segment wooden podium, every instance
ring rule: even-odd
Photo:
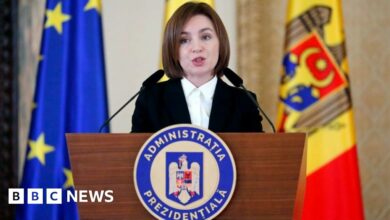
[[[281,133],[273,134],[251,133],[217,133],[229,147],[235,160],[237,171],[237,178],[236,189],[230,202],[223,212],[216,219],[288,219],[299,218],[304,193],[306,160],[304,147],[306,135],[302,133]],[[67,140],[75,186],[76,189],[99,190],[113,190],[114,201],[110,203],[78,203],[80,219],[155,219],[143,206],[136,195],[133,179],[133,169],[135,160],[139,150],[144,143],[152,134],[67,134]]]

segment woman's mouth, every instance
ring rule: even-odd
[[[193,65],[198,67],[204,65],[206,59],[203,57],[197,57],[193,59],[192,58],[192,63]]]

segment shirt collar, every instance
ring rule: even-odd
[[[197,88],[196,86],[192,84],[189,80],[184,77],[181,80],[181,82],[185,96],[185,97],[189,97],[194,90],[197,89],[201,91],[205,98],[212,99],[212,98],[214,94],[217,82],[217,76],[214,76],[213,78],[201,86]]]

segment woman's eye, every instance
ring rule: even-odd
[[[202,38],[204,40],[208,40],[212,38],[211,35],[210,35],[206,34],[208,35],[203,35]]]
[[[184,44],[189,42],[189,39],[181,38],[183,39],[180,39],[179,43],[180,41],[180,44]]]

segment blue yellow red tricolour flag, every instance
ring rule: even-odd
[[[348,66],[347,64],[341,6],[340,0],[290,0],[288,6],[285,47],[283,62],[284,70],[282,74],[279,99],[277,127],[280,132],[308,132],[308,140],[306,178],[306,189],[302,215],[302,219],[339,219],[364,219],[360,184],[353,113],[351,98]]]
[[[100,0],[47,0],[40,55],[34,99],[34,105],[27,146],[27,152],[21,186],[26,192],[28,188],[42,188],[44,197],[47,188],[56,188],[63,189],[62,196],[66,195],[65,190],[73,190],[73,180],[64,133],[97,132],[100,126],[108,116],[102,31],[101,18],[101,5]],[[76,202],[69,202],[63,197],[61,204],[48,204],[44,198],[42,204],[27,204],[19,205],[16,209],[16,219],[79,219]]]

